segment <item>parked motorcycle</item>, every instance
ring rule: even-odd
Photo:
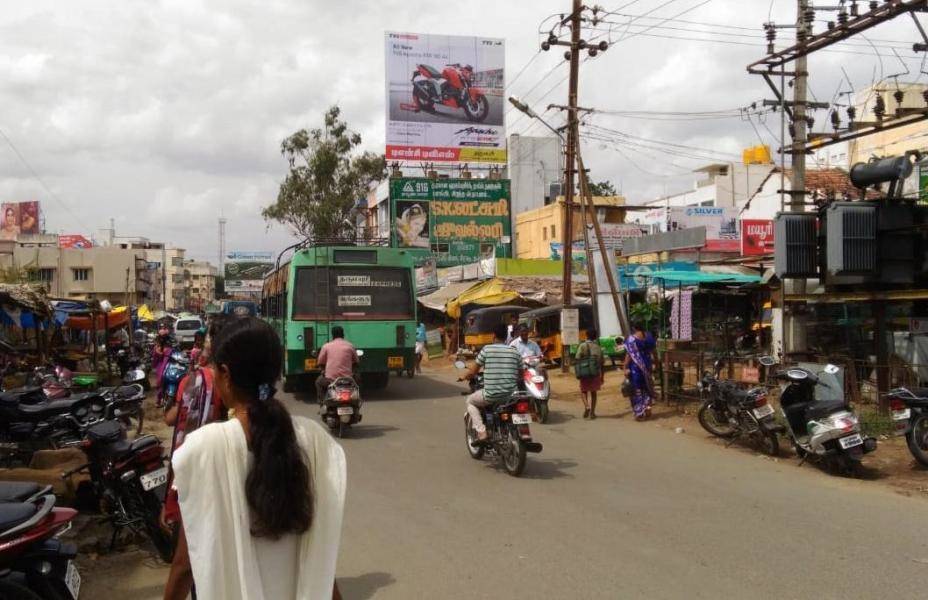
[[[780,400],[781,413],[786,422],[786,431],[803,463],[809,457],[819,458],[842,472],[853,473],[858,470],[863,455],[877,449],[876,438],[862,436],[858,419],[845,398],[841,387],[835,375],[841,371],[839,367],[829,364],[819,374],[800,367],[790,367],[776,374],[776,378],[783,382]],[[759,362],[767,367],[777,363],[772,357],[762,357]]]
[[[747,390],[741,389],[736,382],[719,379],[719,375],[724,364],[721,359],[714,362],[714,373],[705,372],[698,384],[700,392],[707,395],[698,412],[698,419],[702,427],[711,434],[729,440],[729,445],[738,439],[747,436],[763,453],[776,457],[779,453],[778,434],[786,429],[776,421],[774,407],[768,403],[766,387],[757,387]]]
[[[523,377],[522,386],[530,397],[534,414],[537,415],[539,422],[543,424],[547,422],[549,414],[550,384],[548,380],[546,371],[542,368],[542,357],[538,356],[524,357]]]
[[[480,410],[488,435],[488,441],[484,443],[478,442],[477,435],[469,414],[465,413],[465,439],[469,455],[476,460],[481,460],[485,454],[496,456],[508,474],[515,477],[520,476],[524,470],[528,453],[540,453],[543,448],[542,444],[532,440],[530,429],[532,406],[529,394],[523,391],[515,391],[510,399],[495,404]],[[471,391],[482,388],[482,377],[477,382],[470,380]],[[455,366],[459,369],[466,369],[466,364],[462,361],[456,361]]]
[[[57,536],[70,527],[76,511],[69,508],[57,508],[55,495],[49,493],[20,502],[12,501],[0,504],[0,598],[23,599],[76,600],[80,592],[81,580],[78,570],[73,561],[77,555],[76,545],[59,541]]]
[[[177,399],[176,397],[180,382],[188,372],[190,367],[190,363],[188,355],[181,351],[177,350],[171,354],[168,364],[165,368],[162,378],[161,387],[159,391],[158,406],[170,407]]]
[[[125,430],[118,421],[104,421],[88,426],[85,431],[85,438],[78,446],[86,455],[88,462],[63,474],[61,478],[66,479],[77,473],[86,472],[90,477],[90,488],[103,513],[107,516],[113,527],[111,547],[115,545],[117,535],[122,529],[127,528],[150,539],[160,557],[170,563],[173,551],[173,544],[170,536],[160,527],[160,515],[167,486],[169,470],[164,457],[164,449],[159,439],[152,435],[145,435],[128,442]]]
[[[121,348],[116,351],[115,358],[122,382],[127,385],[134,384],[142,385],[145,390],[150,387],[148,372],[144,367],[143,361],[129,349]]]
[[[908,448],[915,459],[923,466],[928,466],[928,388],[908,388],[902,387],[890,391],[887,395],[889,399],[891,414],[894,425],[894,434],[899,435],[905,435]]]
[[[456,109],[462,108],[468,120],[474,122],[483,122],[489,114],[489,103],[483,91],[474,86],[474,71],[471,65],[447,64],[441,72],[428,65],[418,64],[412,75],[413,96],[417,109],[432,112],[436,103]]]
[[[360,410],[362,402],[360,396],[360,392],[356,377],[339,377],[329,384],[324,398],[320,403],[320,414],[323,421],[336,436],[340,438],[344,436],[350,426],[360,422],[362,418]],[[364,351],[359,349],[355,351],[359,357],[363,356]]]

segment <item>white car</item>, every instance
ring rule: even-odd
[[[193,344],[197,331],[201,329],[204,325],[202,321],[199,317],[182,317],[175,322],[174,327],[174,338],[178,344],[184,346]]]

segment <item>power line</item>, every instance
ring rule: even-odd
[[[86,230],[90,229],[83,221],[78,214],[59,198],[44,181],[12,141],[2,128],[0,128],[0,134],[22,163],[30,173],[33,178],[38,182],[51,198],[52,198],[65,210]]]

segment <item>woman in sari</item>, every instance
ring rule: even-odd
[[[625,343],[626,355],[624,365],[626,378],[631,384],[633,389],[630,400],[633,412],[636,420],[642,420],[650,417],[654,394],[651,381],[652,362],[651,357],[652,352],[648,345],[644,329],[639,323],[632,324],[633,334],[626,339]]]

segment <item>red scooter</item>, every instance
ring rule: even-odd
[[[77,553],[75,545],[58,541],[57,536],[68,528],[77,512],[69,508],[55,508],[55,495],[50,493],[20,502],[10,502],[0,503],[0,598],[45,598],[59,600],[76,600],[79,595],[81,579],[73,560]]]
[[[474,122],[482,122],[487,118],[489,111],[489,102],[481,89],[474,86],[474,69],[469,65],[461,65],[456,63],[447,65],[441,72],[429,65],[419,64],[412,75],[413,97],[417,109],[429,112],[433,111],[436,104],[447,106],[455,109],[462,108],[468,120]]]

